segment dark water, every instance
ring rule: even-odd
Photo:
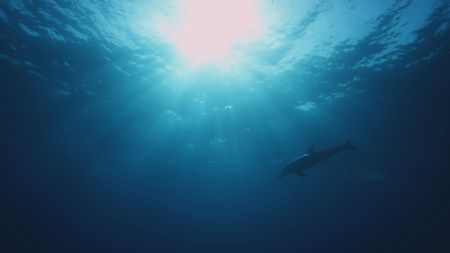
[[[265,40],[247,45],[246,54],[233,67],[221,69],[210,62],[193,68],[182,62],[175,47],[152,31],[145,34],[140,27],[143,16],[173,15],[167,1],[58,1],[4,0],[0,3],[0,167],[0,216],[2,252],[450,252],[450,113],[450,5],[449,1],[259,1],[269,16],[279,14],[270,20]],[[308,170],[307,177],[276,178],[284,166],[314,145],[318,150],[343,144],[349,138],[357,150],[342,153]]]

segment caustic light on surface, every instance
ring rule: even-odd
[[[175,45],[182,56],[188,60],[197,63],[218,63],[230,60],[238,54],[238,45],[244,45],[250,42],[256,38],[260,32],[261,21],[256,0],[185,0],[178,7],[177,15],[173,18],[171,22],[166,22],[161,25],[161,29],[164,37]]]

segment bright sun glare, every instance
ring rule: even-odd
[[[190,63],[197,64],[228,64],[232,61],[236,60],[242,52],[242,48],[249,43],[255,40],[260,35],[262,26],[261,19],[256,0],[181,0],[176,7],[175,15],[160,22],[159,29],[165,39],[174,44],[183,58]]]

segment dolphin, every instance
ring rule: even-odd
[[[299,157],[296,158],[289,163],[282,171],[278,178],[281,178],[290,175],[307,176],[305,170],[333,156],[343,151],[348,150],[354,150],[355,148],[350,141],[346,141],[343,145],[341,145],[320,151],[316,152],[314,146],[310,148],[308,152]]]

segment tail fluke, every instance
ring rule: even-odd
[[[350,150],[354,150],[355,148],[351,142],[349,141],[351,140],[347,140],[344,145],[345,148]]]

